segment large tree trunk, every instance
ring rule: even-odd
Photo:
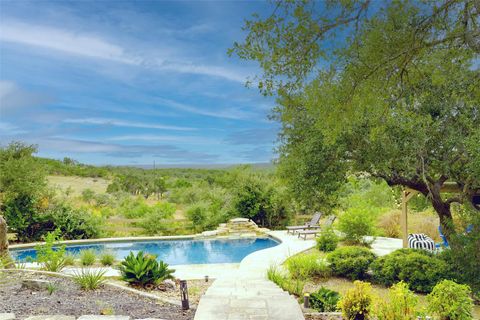
[[[451,207],[450,203],[443,201],[439,192],[432,191],[430,194],[431,196],[432,205],[439,217],[440,223],[441,228],[443,233],[449,242],[455,233],[455,229],[453,220],[452,216]]]

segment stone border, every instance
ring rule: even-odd
[[[153,299],[165,303],[171,304],[177,306],[181,306],[181,302],[177,302],[170,299],[163,298],[153,294],[128,287],[118,284],[110,282],[108,280],[104,284],[108,286],[133,293],[143,297]],[[60,273],[48,271],[41,270],[27,269],[13,269],[0,269],[0,271],[19,272],[17,271],[24,272],[36,273],[59,277],[71,279],[73,276],[69,274]],[[189,308],[196,309],[197,305],[191,304]]]

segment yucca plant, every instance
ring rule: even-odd
[[[145,254],[141,251],[135,255],[132,251],[120,264],[119,268],[123,280],[131,284],[144,286],[149,285],[156,285],[166,279],[172,279],[175,270],[168,268],[168,264],[162,261],[158,262],[155,255]]]
[[[74,273],[73,277],[73,281],[79,285],[82,289],[87,290],[95,290],[105,283],[105,279],[104,276],[107,270],[98,269],[100,270],[90,269],[83,269],[79,272]]]

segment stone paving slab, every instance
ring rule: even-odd
[[[80,317],[79,316],[78,320],[130,320],[130,316],[126,316],[110,315],[84,315]]]
[[[13,313],[0,313],[0,320],[11,320],[15,319],[15,314]]]
[[[270,234],[280,239],[282,243],[275,247],[255,252],[243,259],[237,271],[224,276],[217,279],[201,298],[195,316],[194,320],[300,320],[304,319],[302,311],[297,301],[291,296],[266,278],[266,271],[273,264],[280,264],[290,256],[313,247],[315,243],[314,239],[305,241],[289,235],[284,231],[274,231]]]
[[[26,320],[75,320],[75,316],[59,315],[38,315],[36,316],[31,316],[25,319]]]

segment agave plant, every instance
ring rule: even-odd
[[[132,252],[120,263],[119,269],[123,280],[131,284],[144,286],[149,285],[155,285],[166,279],[172,279],[175,270],[168,268],[168,264],[162,261],[158,262],[155,255],[145,254],[141,251],[136,255]]]

